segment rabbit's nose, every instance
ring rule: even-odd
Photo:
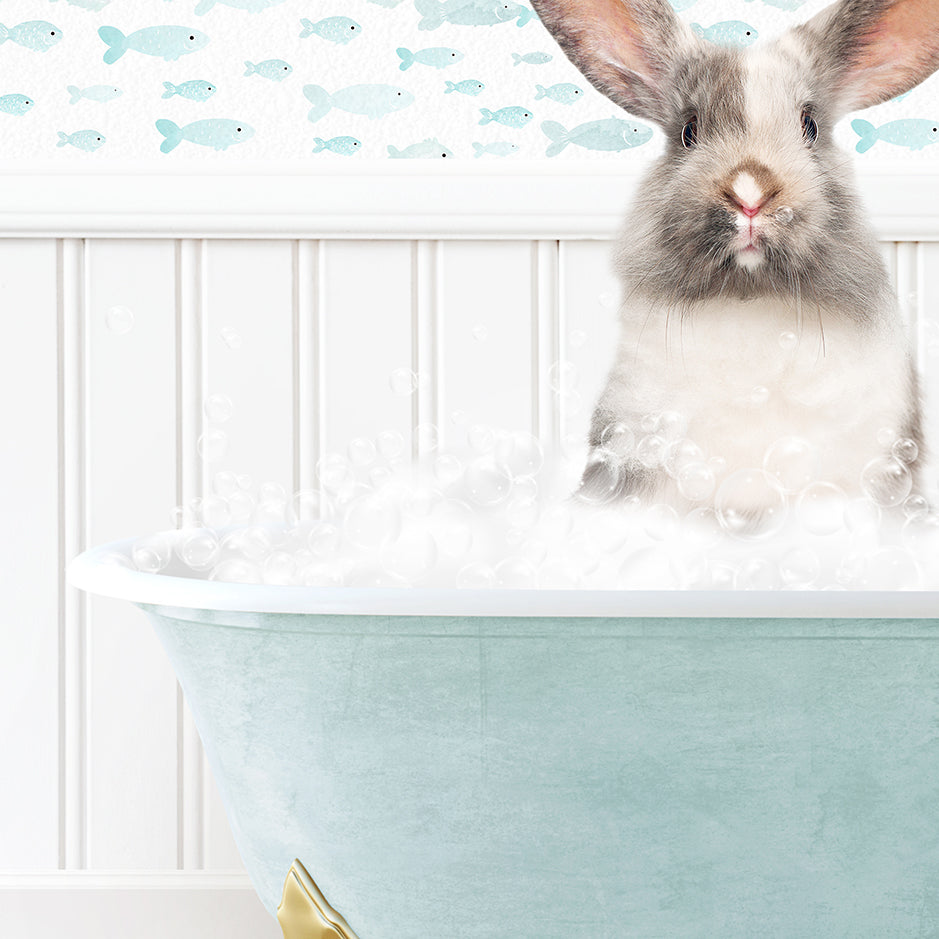
[[[782,190],[776,177],[765,165],[752,162],[748,162],[730,173],[726,180],[723,194],[734,209],[751,219],[758,215],[763,207]]]

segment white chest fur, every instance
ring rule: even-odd
[[[601,404],[618,418],[634,424],[644,416],[667,410],[680,413],[687,421],[687,435],[710,456],[725,459],[727,471],[762,466],[765,452],[779,438],[795,435],[810,440],[820,455],[820,477],[856,493],[861,468],[884,450],[877,437],[885,427],[899,435],[911,415],[911,391],[906,353],[900,329],[864,330],[834,313],[812,307],[799,312],[790,304],[761,301],[715,301],[697,306],[683,320],[676,311],[667,316],[662,310],[625,309],[618,357]]]

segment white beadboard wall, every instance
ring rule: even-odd
[[[125,937],[129,915],[142,917],[136,937],[225,935],[234,939],[262,939],[280,934],[249,889],[185,702],[143,614],[128,604],[84,596],[65,585],[64,564],[87,545],[171,526],[171,508],[205,492],[215,471],[229,469],[297,489],[312,485],[320,456],[391,428],[421,447],[417,424],[435,423],[446,447],[477,422],[529,429],[550,443],[584,430],[614,344],[617,289],[609,270],[610,241],[634,181],[602,168],[574,169],[552,174],[539,170],[418,174],[414,169],[342,175],[43,177],[43,196],[25,176],[5,187],[0,213],[0,304],[7,332],[0,348],[0,472],[8,522],[0,550],[0,935],[38,939],[69,933],[78,939]],[[939,439],[939,175],[870,173],[862,180],[925,372],[931,439]],[[206,466],[196,444],[206,425],[201,402],[211,393],[227,394],[234,406],[225,458]],[[579,395],[561,399],[547,386],[547,371],[559,359],[576,364]],[[388,376],[404,366],[425,377],[414,396],[395,395]],[[116,305],[133,311],[134,327],[122,335],[109,330],[105,315]]]

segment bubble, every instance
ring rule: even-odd
[[[468,466],[464,475],[464,480],[468,489],[470,499],[478,506],[490,506],[499,504],[507,499],[512,486],[512,478],[508,467],[488,455],[479,457]]]
[[[538,570],[532,562],[524,557],[513,556],[502,560],[494,567],[495,581],[497,587],[509,589],[524,589],[536,587],[538,579]]]
[[[332,566],[320,563],[312,563],[303,567],[298,573],[297,582],[303,586],[314,587],[341,587],[343,583],[342,573]]]
[[[783,351],[791,352],[797,347],[799,340],[796,333],[787,330],[780,333],[778,339],[778,344]]]
[[[132,310],[125,306],[118,305],[109,308],[105,315],[105,321],[107,329],[116,335],[124,335],[131,331],[135,322],[135,316]]]
[[[488,330],[486,326],[479,323],[478,325],[474,326],[471,331],[473,339],[479,342],[485,342],[488,337]]]
[[[459,570],[456,576],[456,586],[461,589],[488,589],[496,586],[496,575],[494,569],[490,566],[481,562],[472,562]]]
[[[390,499],[374,494],[365,494],[354,501],[349,507],[345,516],[344,535],[354,545],[367,549],[378,548],[387,541],[393,541],[400,535],[402,523],[401,511],[398,505]]]
[[[881,427],[878,431],[876,438],[878,444],[883,447],[892,447],[899,437],[898,433],[892,427]]]
[[[853,534],[857,536],[874,534],[879,530],[882,514],[880,507],[866,498],[856,498],[848,501],[845,506],[844,513],[844,522],[848,530]]]
[[[209,463],[218,461],[226,455],[228,448],[228,435],[223,431],[216,429],[210,429],[199,436],[197,443],[197,450],[205,462]]]
[[[506,466],[511,476],[530,476],[538,473],[544,464],[544,453],[539,440],[530,433],[520,432],[497,435],[494,452],[495,459]]]
[[[286,520],[289,509],[286,497],[278,498],[259,499],[255,511],[255,521],[261,525],[268,525],[283,526]]]
[[[429,485],[419,484],[409,489],[404,499],[404,506],[410,514],[419,517],[425,517],[431,514],[436,504],[440,502],[443,497],[441,491]]]
[[[539,530],[543,536],[551,541],[560,541],[566,538],[571,532],[574,526],[574,515],[566,504],[554,504],[548,506],[541,514],[539,522]]]
[[[240,490],[240,488],[236,474],[230,471],[219,471],[213,475],[212,487],[214,492],[223,498],[227,498]]]
[[[770,390],[765,386],[759,386],[752,387],[749,398],[750,404],[755,407],[760,407],[766,404],[770,397]]]
[[[804,529],[812,534],[819,535],[830,535],[840,530],[845,525],[845,514],[848,504],[847,496],[839,486],[826,482],[815,482],[803,489],[799,496],[796,506],[797,518]]]
[[[203,499],[201,507],[201,515],[203,524],[209,528],[221,528],[231,523],[232,519],[232,510],[229,500],[219,495],[210,495]]]
[[[793,209],[788,206],[781,206],[774,215],[775,220],[781,224],[786,225],[790,224],[792,222],[794,215]]]
[[[665,504],[656,504],[649,507],[643,515],[643,528],[646,534],[651,538],[658,541],[664,541],[673,537],[679,529],[679,518],[674,508]]]
[[[242,474],[237,477],[238,486],[243,490],[247,491],[251,489],[252,485],[252,479],[250,475],[246,474]]]
[[[704,552],[718,544],[723,539],[723,531],[714,509],[708,506],[695,508],[686,515],[682,527],[682,542],[695,552]]]
[[[575,589],[581,587],[583,583],[583,577],[578,571],[572,570],[560,561],[553,560],[545,563],[538,569],[538,585],[545,589]]]
[[[736,582],[736,588],[744,590],[774,590],[780,587],[780,577],[777,565],[765,557],[750,557],[743,561],[737,573]]]
[[[100,556],[99,563],[105,566],[112,567],[118,567],[126,569],[133,569],[134,565],[132,559],[122,552],[118,551],[112,551]]]
[[[235,330],[228,327],[223,327],[220,331],[220,335],[223,342],[228,349],[235,350],[241,348],[243,344],[243,339]]]
[[[636,457],[642,465],[650,469],[660,467],[664,460],[668,444],[666,439],[656,434],[648,434],[639,441],[636,450]]]
[[[432,571],[438,560],[438,548],[433,535],[426,531],[406,530],[392,543],[387,543],[382,547],[381,557],[382,563],[386,570],[403,577],[412,582],[418,581]]]
[[[475,451],[481,453],[488,453],[494,448],[496,437],[494,430],[487,425],[477,424],[470,427],[467,433],[467,441],[470,447]]]
[[[320,522],[313,525],[307,536],[307,545],[314,556],[319,559],[326,559],[335,558],[339,553],[342,542],[342,533],[336,525],[329,522]]]
[[[633,452],[635,445],[635,435],[629,426],[622,422],[615,422],[606,426],[601,433],[600,440],[601,447],[621,458],[628,456]]]
[[[582,330],[576,329],[570,331],[568,335],[568,342],[571,348],[579,348],[583,347],[587,339],[587,333]]]
[[[451,412],[450,417],[451,423],[457,426],[461,426],[466,424],[468,417],[465,411],[458,409]]]
[[[218,563],[212,570],[209,576],[209,580],[231,583],[261,583],[262,578],[261,571],[258,565],[249,561],[239,558],[229,558]]]
[[[928,500],[920,495],[911,495],[903,502],[902,507],[905,517],[912,520],[925,518],[929,514],[930,508]]]
[[[721,484],[715,496],[715,508],[719,521],[726,532],[738,537],[749,538],[764,538],[776,533],[784,525],[787,509],[785,498],[766,472],[756,469],[742,469],[728,476]]]
[[[711,498],[716,486],[716,479],[713,469],[706,462],[694,461],[683,465],[677,475],[677,487],[682,496],[692,502],[702,502]]]
[[[688,424],[687,419],[684,414],[671,410],[665,410],[658,417],[655,429],[658,434],[670,442],[679,440],[684,437],[687,431]]]
[[[134,565],[138,570],[148,573],[156,573],[164,569],[169,563],[171,556],[171,543],[166,536],[157,534],[137,540],[132,546],[131,555]]]
[[[539,489],[537,481],[534,475],[521,475],[515,477],[513,483],[513,495],[518,499],[524,501],[533,501],[537,498]]]
[[[382,457],[388,460],[394,459],[402,455],[404,451],[404,437],[398,432],[389,430],[380,432],[376,439],[377,450]]]
[[[891,452],[894,458],[905,464],[910,465],[916,461],[919,454],[919,448],[916,442],[909,438],[899,438],[892,445]]]
[[[250,526],[232,532],[225,536],[221,541],[222,549],[227,553],[240,554],[252,561],[262,560],[272,549],[273,545],[272,537],[265,529],[258,526]]]
[[[228,497],[227,502],[231,516],[231,521],[237,523],[243,523],[248,521],[253,515],[255,508],[255,501],[252,495],[239,489]]]
[[[418,376],[410,368],[400,367],[395,369],[390,373],[389,382],[391,389],[396,395],[403,396],[410,396],[418,389]]]
[[[777,439],[767,450],[763,462],[763,468],[767,475],[782,492],[793,493],[798,492],[814,480],[818,474],[819,456],[814,444],[803,438],[792,435]]]
[[[347,459],[339,453],[327,453],[318,461],[316,469],[318,479],[327,491],[335,492],[341,489],[343,485],[352,480],[351,468]]]
[[[411,585],[405,578],[392,572],[376,570],[364,566],[351,569],[346,579],[347,586],[371,589],[385,589],[389,588],[400,589],[408,589]]]
[[[471,549],[474,541],[474,533],[472,527],[473,513],[469,506],[457,500],[445,500],[434,507],[435,535],[440,554],[450,558],[461,558],[466,556]]]
[[[688,438],[682,438],[671,442],[667,445],[663,462],[664,467],[669,476],[677,478],[681,470],[688,464],[704,461],[705,456],[700,447]]]
[[[513,497],[508,504],[505,510],[505,517],[508,523],[517,529],[528,529],[534,527],[539,519],[540,511],[537,502],[533,500],[515,498],[513,492]]]
[[[930,512],[926,515],[907,519],[902,528],[902,539],[907,546],[917,557],[939,559],[939,513]]]
[[[435,424],[428,422],[423,422],[415,427],[414,432],[419,454],[424,454],[432,452],[438,449],[439,443],[439,430]]]
[[[294,524],[319,520],[330,517],[332,509],[328,495],[323,491],[315,489],[302,489],[293,494],[290,501],[290,521]]]
[[[813,584],[818,577],[821,569],[820,561],[816,553],[810,548],[803,546],[798,546],[789,549],[781,557],[779,563],[779,571],[783,581],[787,585],[793,587],[803,587]]]
[[[433,470],[435,479],[443,486],[448,486],[458,481],[461,477],[463,473],[463,466],[460,460],[456,457],[450,454],[439,454],[434,461]]]
[[[377,450],[375,444],[370,440],[366,438],[355,438],[349,442],[347,449],[347,454],[350,462],[353,466],[360,467],[365,467],[371,465],[377,459]]]
[[[867,583],[870,588],[884,590],[918,589],[922,583],[922,575],[916,560],[908,549],[904,547],[891,545],[876,550],[869,555],[867,566]]]
[[[547,544],[540,538],[536,537],[529,537],[520,544],[519,555],[526,558],[537,567],[543,564],[547,558],[548,548]]]
[[[581,501],[591,505],[602,505],[610,502],[617,497],[621,486],[621,462],[616,455],[603,449],[594,449],[588,456],[581,483],[576,492],[576,497]]]
[[[912,488],[912,475],[905,464],[892,457],[876,457],[866,464],[861,473],[860,482],[861,488],[871,501],[882,507],[891,507],[901,504],[909,495]]]
[[[682,586],[683,572],[670,551],[663,547],[654,546],[640,548],[629,554],[621,564],[618,574],[618,586],[623,589],[639,589],[643,590],[674,589]]]
[[[262,566],[262,581],[267,584],[278,585],[292,585],[296,572],[296,562],[292,554],[281,550],[274,550],[265,559]]]
[[[561,393],[570,390],[576,385],[578,376],[575,364],[569,361],[556,361],[548,368],[547,378],[549,387],[557,393]]]
[[[206,417],[209,422],[216,424],[224,423],[231,419],[234,409],[232,401],[227,395],[219,393],[208,395],[203,404],[203,410]]]

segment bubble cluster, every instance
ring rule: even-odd
[[[324,453],[308,486],[292,493],[278,482],[257,483],[228,469],[215,472],[207,492],[172,512],[178,531],[141,538],[119,562],[141,571],[232,582],[315,587],[442,587],[462,589],[670,589],[725,590],[914,589],[939,582],[939,514],[912,482],[916,443],[885,428],[879,436],[883,454],[865,465],[854,487],[819,478],[821,458],[811,440],[784,436],[767,447],[761,465],[735,470],[691,440],[683,416],[666,410],[632,425],[615,422],[602,430],[596,449],[568,440],[560,451],[546,455],[542,442],[529,433],[464,422],[462,445],[444,449],[434,424],[413,428],[416,462],[404,437],[394,430],[350,440],[344,451]],[[626,464],[664,479],[659,502],[622,495],[622,472]],[[217,421],[230,411],[220,398],[204,409]],[[590,485],[577,489],[585,466]]]

